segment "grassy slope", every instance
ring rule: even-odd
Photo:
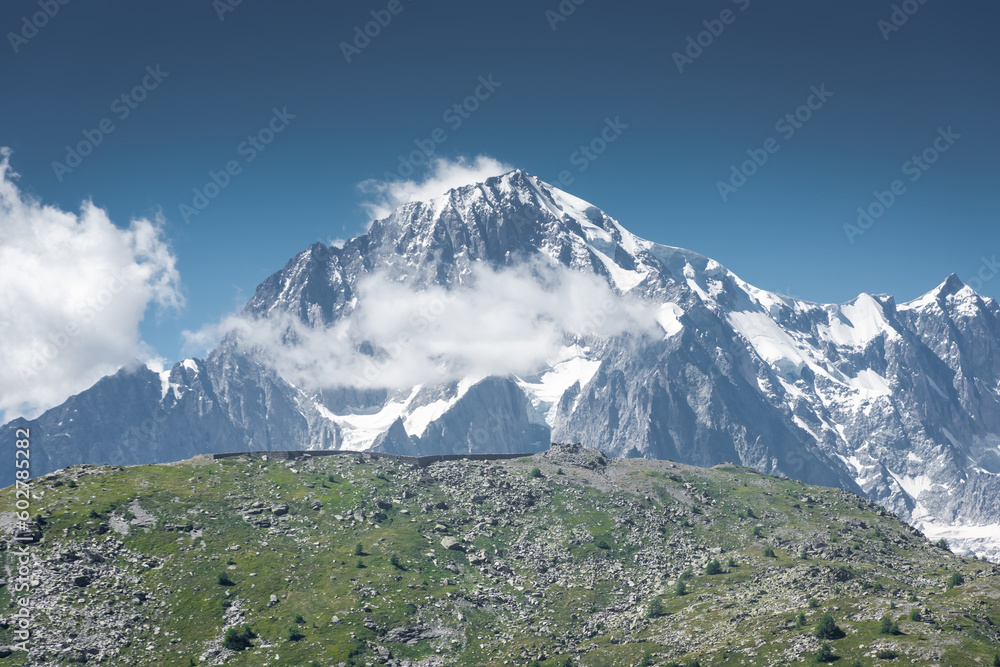
[[[631,665],[651,654],[651,664],[751,665],[788,664],[813,654],[819,642],[811,634],[818,616],[829,611],[848,636],[832,643],[842,665],[907,664],[990,665],[999,649],[1000,578],[991,564],[960,558],[930,545],[899,521],[852,494],[773,478],[736,466],[705,470],[663,462],[618,461],[589,470],[554,452],[517,461],[441,463],[424,470],[384,459],[357,464],[353,457],[318,458],[296,463],[239,459],[121,468],[71,468],[38,483],[33,509],[46,517],[43,542],[30,548],[44,557],[60,549],[122,544],[109,560],[129,586],[150,596],[140,605],[123,589],[63,586],[46,596],[60,613],[38,615],[52,639],[72,628],[82,639],[96,628],[86,618],[104,606],[133,612],[113,664],[206,665],[226,656],[226,665],[373,663],[380,645],[395,658],[415,660],[437,655],[447,665],[560,664],[569,656],[575,665]],[[252,526],[233,508],[263,500],[265,517],[272,502],[287,502],[291,511],[270,529]],[[248,651],[218,653],[227,619],[251,624],[258,637]],[[132,526],[126,537],[102,527],[113,515],[130,519],[133,501],[157,518],[153,527]],[[402,626],[430,629],[430,636],[409,644],[387,641],[386,631]],[[446,534],[462,539],[469,552],[484,550],[488,562],[472,565],[465,553],[441,547]],[[901,636],[879,635],[879,619],[886,613],[899,620]],[[675,595],[676,580],[690,566],[687,595]],[[878,660],[872,656],[878,647],[895,649],[900,660]],[[62,664],[58,651],[49,650],[33,664]],[[953,572],[963,573],[966,583],[949,590],[944,584]],[[716,557],[726,572],[709,577],[703,568]],[[648,606],[657,596],[664,615],[647,619]],[[0,512],[12,509],[13,491],[0,495]],[[298,642],[287,639],[293,625],[306,637]],[[218,585],[218,574],[226,573],[236,585]],[[392,509],[376,508],[377,499],[392,500]],[[9,601],[8,589],[0,587],[0,606]],[[10,630],[0,630],[0,644],[10,641]],[[25,654],[16,652],[7,662],[24,662]],[[799,613],[806,615],[805,627],[794,627]],[[920,610],[921,621],[908,620],[912,609]]]

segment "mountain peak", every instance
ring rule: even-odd
[[[953,296],[965,289],[972,290],[965,285],[955,273],[951,273],[941,284],[917,298],[902,304],[901,309],[918,310],[937,303],[944,303],[948,298]]]
[[[955,273],[951,273],[935,290],[936,294],[940,297],[945,297],[953,295],[960,291],[966,286]]]

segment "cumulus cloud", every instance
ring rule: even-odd
[[[354,312],[329,327],[313,327],[287,314],[260,319],[234,315],[214,327],[189,336],[190,343],[205,345],[228,333],[236,336],[244,347],[255,351],[259,358],[296,386],[310,390],[343,386],[365,388],[401,388],[452,381],[466,377],[529,375],[541,371],[558,356],[563,345],[585,336],[605,337],[628,333],[663,336],[655,320],[655,310],[646,302],[617,294],[599,277],[575,272],[562,266],[540,262],[497,271],[480,264],[462,285],[449,289],[437,286],[419,290],[375,274],[360,281],[357,287],[358,305]]]
[[[104,210],[84,201],[78,215],[45,205],[23,194],[15,183],[17,176],[9,167],[10,149],[0,149],[0,415],[4,422],[17,416],[32,417],[92,385],[95,381],[134,360],[150,358],[154,355],[140,339],[138,327],[151,303],[166,308],[179,308],[183,303],[174,256],[164,239],[159,221],[133,220],[126,230],[113,225]]]
[[[478,182],[510,171],[515,168],[490,157],[480,155],[470,160],[462,156],[454,160],[439,157],[432,160],[423,180],[404,180],[386,181],[371,179],[361,182],[357,188],[370,199],[362,203],[362,207],[373,220],[384,218],[401,205],[413,201],[422,201],[442,195],[451,189]]]

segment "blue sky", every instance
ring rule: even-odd
[[[21,193],[72,212],[90,198],[123,230],[136,217],[164,216],[163,237],[172,246],[186,303],[179,309],[150,307],[141,325],[140,336],[168,361],[182,358],[182,330],[195,330],[242,305],[260,282],[308,244],[363,234],[368,218],[358,183],[396,171],[401,157],[432,141],[436,157],[487,155],[530,172],[564,189],[595,204],[642,237],[708,254],[756,286],[815,301],[844,301],[863,291],[913,299],[955,272],[988,295],[1000,296],[1000,280],[990,280],[1000,240],[996,201],[1000,134],[996,128],[1000,78],[1000,42],[994,37],[1000,9],[995,2],[881,2],[873,0],[813,3],[752,0],[666,3],[593,0],[478,2],[303,2],[107,2],[7,0],[0,7],[0,86],[0,146],[7,146]],[[228,184],[194,216],[180,208],[229,164]],[[887,201],[896,180],[895,201],[860,234],[845,233],[860,208]],[[594,160],[578,151],[600,136],[610,119],[621,132]],[[71,169],[66,150],[89,137],[101,141]],[[385,23],[363,48],[343,48],[378,17]],[[482,99],[461,116],[453,108],[478,90]],[[270,125],[274,140],[257,146],[247,139]],[[731,181],[733,165],[753,175]],[[926,151],[933,164],[912,163]]]

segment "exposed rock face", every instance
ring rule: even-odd
[[[652,303],[661,330],[658,335],[577,336],[566,340],[559,360],[530,377],[473,377],[398,390],[351,385],[314,392],[299,389],[230,337],[204,360],[185,360],[161,376],[145,368],[123,370],[33,421],[17,420],[0,430],[0,456],[10,457],[14,428],[32,428],[34,475],[80,461],[130,463],[174,460],[205,452],[284,449],[374,449],[397,454],[531,452],[543,450],[550,440],[582,442],[621,457],[667,458],[703,466],[731,460],[771,473],[860,492],[936,537],[945,536],[955,545],[1000,560],[1000,307],[952,277],[920,299],[899,305],[889,296],[863,294],[843,305],[824,305],[798,301],[752,287],[708,257],[638,239],[605,213],[518,170],[481,184],[455,189],[439,200],[407,204],[341,248],[314,244],[261,284],[244,311],[249,317],[289,314],[316,328],[335,326],[358,309],[359,281],[375,273],[415,289],[455,286],[479,264],[501,269],[540,259],[604,281],[612,291]],[[12,468],[2,469],[0,483],[12,482]]]

